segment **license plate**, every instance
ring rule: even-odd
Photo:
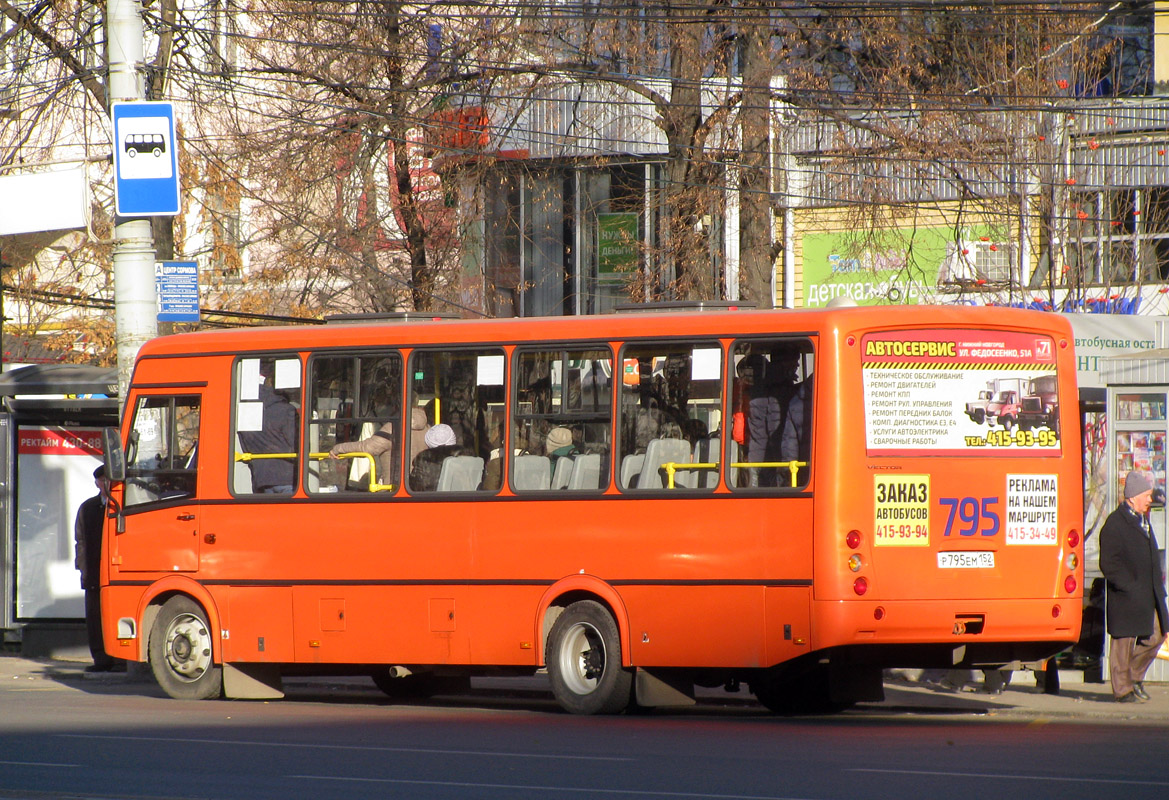
[[[938,568],[995,568],[994,552],[972,551],[956,551],[954,552],[938,552]]]

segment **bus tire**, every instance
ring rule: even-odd
[[[222,668],[213,662],[212,637],[206,614],[198,604],[188,597],[180,595],[171,598],[160,609],[152,627],[148,648],[149,660],[153,674],[158,683],[171,698],[183,700],[200,700],[220,697],[222,692]]]
[[[801,676],[784,675],[777,670],[762,676],[749,683],[749,687],[759,702],[773,713],[788,715],[821,714],[838,713],[853,706],[853,702],[831,700],[827,668],[818,667]]]
[[[622,656],[618,627],[609,612],[597,602],[585,600],[573,603],[559,616],[550,631],[546,654],[546,662],[554,697],[564,709],[575,714],[616,714],[626,709],[632,696],[633,676],[631,671],[622,667]]]

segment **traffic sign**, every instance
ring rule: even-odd
[[[115,208],[118,216],[178,215],[179,211],[179,189],[173,104],[168,102],[152,102],[138,101],[113,103],[112,110],[114,137]]]
[[[198,271],[197,261],[162,261],[156,263],[156,285],[158,300],[158,311],[157,320],[165,322],[196,322],[200,321],[199,302]]]

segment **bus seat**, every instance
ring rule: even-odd
[[[694,444],[694,463],[719,463],[721,452],[721,440],[718,436],[705,439],[701,439]],[[703,488],[715,488],[718,484],[718,469],[697,470],[697,480],[694,485]]]
[[[564,489],[568,487],[570,480],[570,476],[573,469],[573,457],[561,456],[556,459],[555,468],[551,482],[551,489]]]
[[[688,442],[683,439],[670,438],[650,440],[636,488],[643,489],[666,488],[666,480],[662,465],[669,462],[682,463],[689,463],[691,459],[691,450]],[[675,473],[675,486],[693,488],[693,470],[680,470]]]
[[[645,459],[645,454],[631,454],[625,456],[622,460],[620,474],[620,482],[621,488],[626,489],[635,487],[636,480],[640,473]]]
[[[567,488],[571,490],[593,490],[601,488],[600,483],[601,455],[597,453],[579,455],[574,459],[572,471]]]
[[[484,462],[482,458],[473,456],[449,456],[443,460],[437,486],[437,491],[460,492],[477,490],[481,484],[483,472]]]
[[[545,456],[527,454],[516,456],[513,465],[514,474],[513,478],[514,486],[517,491],[523,491],[546,490],[550,488],[550,482],[551,466],[549,457]]]

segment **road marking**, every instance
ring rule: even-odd
[[[978,773],[914,770],[904,770],[869,768],[848,768],[847,771],[854,772],[879,773],[950,777],[1039,781],[1131,785],[1169,787],[1169,781],[1152,781],[1129,779],[1118,779],[1079,777],[1066,777],[1047,775],[1016,775],[997,773]]]
[[[70,768],[76,768],[81,766],[78,764],[71,764],[43,762],[4,761],[0,761],[0,765],[13,766],[47,767]]]
[[[444,781],[367,778],[343,776],[301,775],[290,775],[289,778],[311,780],[409,785],[474,789],[491,789],[498,790],[590,794],[613,796],[663,797],[680,798],[697,798],[705,800],[809,800],[789,796],[694,793],[690,792],[595,788],[539,785],[504,784]]]
[[[215,745],[321,749],[332,750],[445,755],[457,755],[543,759],[618,762],[633,762],[635,758],[577,755],[565,755],[549,753],[524,753],[493,751],[378,746],[340,745],[301,743],[270,742],[249,740],[201,739],[193,738],[84,734],[57,734],[66,738],[99,739],[133,741],[166,742],[185,744],[208,744]]]

